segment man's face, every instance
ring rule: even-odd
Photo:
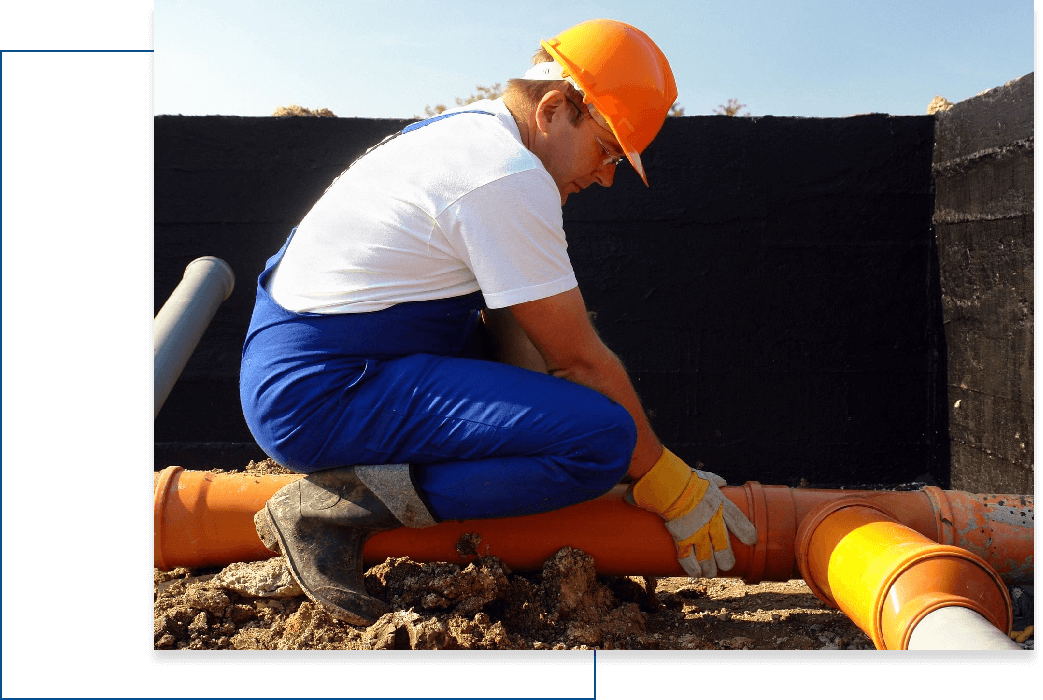
[[[541,101],[539,125],[545,136],[536,152],[558,187],[563,206],[570,194],[578,192],[596,182],[605,187],[612,186],[615,170],[614,160],[623,154],[612,132],[597,124],[582,107],[571,102],[558,92],[551,92]],[[582,117],[576,124],[572,123],[578,109]]]

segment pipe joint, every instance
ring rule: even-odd
[[[724,491],[744,512],[757,529],[758,539],[754,545],[746,546],[733,537],[732,545],[739,563],[735,570],[745,572],[742,577],[745,583],[753,585],[765,581],[784,581],[795,577],[797,573],[793,556],[797,525],[799,521],[799,506],[791,489],[783,486],[765,486],[755,481],[748,481],[741,487],[725,487]],[[741,494],[745,496],[745,503],[742,502]]]
[[[938,529],[936,541],[965,549],[984,559],[1003,574],[1007,583],[1031,583],[1034,578],[1033,536],[1034,526],[1034,497],[1030,495],[1004,494],[976,494],[960,491],[944,491],[935,487],[926,487],[925,490],[935,508]]]
[[[959,547],[936,543],[900,522],[896,516],[870,497],[850,497],[823,504],[807,515],[798,530],[796,552],[798,566],[808,586],[822,601],[843,611],[871,638],[878,649],[906,649],[914,628],[928,614],[943,607],[965,607],[977,612],[998,628],[1009,632],[1012,616],[1012,608],[1006,587],[996,572],[979,556]]]

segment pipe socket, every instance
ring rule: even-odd
[[[797,534],[796,558],[802,577],[817,597],[842,611],[871,638],[878,649],[908,649],[913,630],[929,615],[943,608],[960,607],[973,611],[998,630],[1009,633],[1012,620],[1012,607],[1006,586],[998,574],[979,556],[963,548],[935,542],[900,522],[897,516],[869,497],[846,497],[819,507],[803,520]]]
[[[221,303],[231,295],[234,287],[234,274],[228,264],[216,257],[206,256],[192,261],[186,268],[183,278],[154,319],[154,419],[159,412],[190,357]]]
[[[238,473],[216,473],[184,470],[180,467],[169,467],[158,474],[154,490],[154,565],[165,571],[177,567],[200,567],[266,559],[274,556],[262,543],[254,528],[253,517],[276,491],[302,475],[284,475],[254,476]]]

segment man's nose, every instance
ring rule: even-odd
[[[617,165],[611,162],[609,162],[602,165],[595,173],[596,180],[602,187],[610,187],[613,183]]]

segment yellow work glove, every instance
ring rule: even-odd
[[[738,507],[724,496],[720,489],[727,481],[712,473],[692,469],[668,449],[663,454],[653,467],[627,491],[626,501],[660,515],[666,521],[665,526],[677,542],[678,560],[691,578],[716,577],[718,570],[727,571],[735,566],[735,558],[729,539],[729,531],[747,546],[757,543],[757,533],[755,528]]]

